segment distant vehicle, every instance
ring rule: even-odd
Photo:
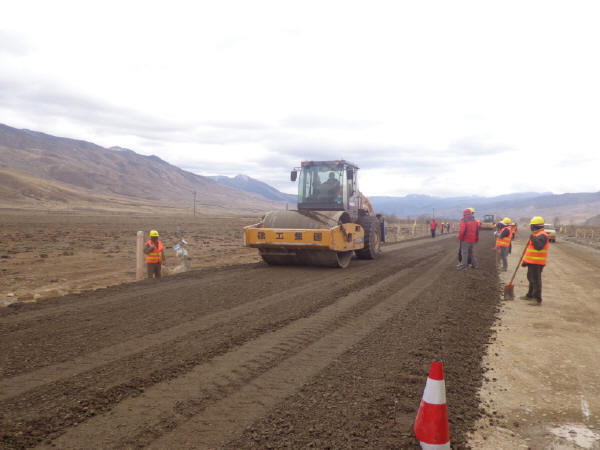
[[[554,226],[552,225],[554,224],[549,224],[545,223],[544,225],[544,229],[548,235],[550,242],[555,242],[556,240],[556,231]]]
[[[496,216],[492,214],[487,214],[489,215],[484,215],[482,220],[481,221],[481,229],[493,229],[495,228],[496,220]]]

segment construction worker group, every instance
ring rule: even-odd
[[[535,215],[530,221],[530,228],[531,232],[519,263],[523,267],[527,267],[527,277],[529,284],[528,292],[520,299],[529,300],[538,305],[542,304],[542,273],[547,261],[550,239],[544,228],[544,218]],[[467,207],[463,212],[463,217],[460,222],[458,237],[460,243],[457,270],[466,270],[470,268],[478,268],[477,260],[473,252],[474,246],[479,240],[481,225],[478,219],[475,219],[475,210]],[[506,272],[508,268],[508,257],[511,253],[513,241],[517,232],[517,224],[507,217],[505,217],[496,224],[495,239],[495,249],[498,256],[498,260],[501,265],[500,270]]]

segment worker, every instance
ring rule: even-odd
[[[435,238],[436,231],[438,223],[437,222],[434,218],[433,218],[430,223],[430,229],[432,238]]]
[[[509,252],[509,248],[512,236],[512,231],[510,226],[511,220],[507,217],[503,218],[498,224],[498,229],[495,233],[496,237],[496,250],[500,256],[502,263],[502,271],[507,271],[507,257]]]
[[[508,254],[510,255],[512,252],[512,243],[515,238],[517,229],[517,226],[515,222],[511,222],[510,226],[511,232],[511,241],[509,247]]]
[[[339,181],[336,177],[333,171],[329,173],[328,179],[325,182],[321,184],[321,190],[324,197],[328,199],[335,199],[337,195],[341,195],[341,186]]]
[[[162,263],[165,262],[164,249],[163,243],[159,239],[159,234],[157,230],[150,230],[150,238],[146,243],[143,250],[146,258],[148,278],[161,278],[161,273]]]
[[[457,270],[464,270],[469,268],[469,261],[471,264],[473,269],[478,269],[478,264],[473,251],[475,245],[479,240],[479,226],[474,217],[474,208],[466,208],[463,212],[463,217],[460,222],[458,237],[460,242],[461,260]]]
[[[443,235],[444,233],[445,226],[445,222],[441,222],[440,225],[440,235]]]
[[[531,232],[523,258],[522,262],[522,266],[528,268],[527,276],[529,283],[529,289],[527,294],[521,298],[527,300],[535,300],[539,306],[542,302],[542,272],[547,260],[549,245],[550,241],[547,233],[544,229],[544,220],[541,216],[536,216],[531,219],[530,224]]]
[[[470,207],[471,208],[468,208],[471,212],[475,221],[477,224],[478,230],[482,229],[481,228],[481,222],[480,220],[475,218],[475,212],[474,208]]]

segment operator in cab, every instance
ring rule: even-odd
[[[320,194],[322,198],[331,200],[335,200],[336,196],[341,194],[341,185],[339,181],[336,177],[334,171],[330,172],[327,180],[320,185]]]

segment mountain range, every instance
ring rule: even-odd
[[[242,174],[233,177],[221,176],[206,177],[183,170],[153,155],[145,156],[123,147],[105,148],[89,142],[56,136],[29,130],[21,130],[0,124],[0,208],[60,210],[84,210],[192,213],[195,198],[199,214],[257,214],[272,209],[283,209],[286,203],[293,207],[296,202],[296,195],[283,193],[266,183]],[[462,197],[444,198],[425,195],[409,195],[402,197],[373,196],[369,198],[377,211],[402,217],[417,217],[460,218],[465,207],[474,207],[478,217],[488,214],[513,217],[521,222],[535,215],[543,215],[547,221],[559,219],[563,223],[600,222],[600,193],[573,193],[557,195],[551,193],[524,192],[492,197]]]
[[[297,200],[297,195],[283,193],[266,183],[242,174],[240,174],[234,177],[220,176],[211,176],[210,178],[219,183],[238,189],[251,193],[255,193],[273,201],[277,201],[286,202],[292,204],[296,204]]]
[[[0,124],[0,191],[4,194],[0,201],[0,207],[59,209],[95,209],[99,210],[128,209],[162,212],[172,210],[183,210],[192,211],[195,197],[197,210],[202,213],[256,212],[285,207],[282,203],[270,200],[262,196],[224,185],[213,180],[178,168],[153,155],[145,156],[120,147],[105,148],[89,142],[54,136],[34,131],[17,129]]]
[[[589,219],[600,211],[600,192],[592,193],[575,193],[561,194],[525,192],[492,197],[464,197],[444,198],[421,195],[410,195],[403,197],[374,197],[370,198],[376,210],[402,217],[412,217],[425,216],[429,217],[433,214],[437,217],[454,218],[461,217],[464,208],[473,207],[476,211],[476,216],[481,217],[486,214],[494,214],[503,217],[507,216],[522,222],[534,216],[539,215],[545,218],[548,222],[558,220],[564,224],[575,223],[581,223]]]

